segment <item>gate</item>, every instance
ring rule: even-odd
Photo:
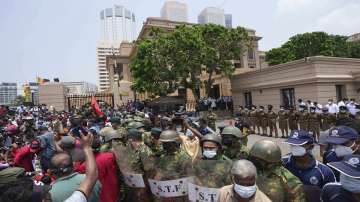
[[[106,103],[112,107],[114,107],[114,97],[112,93],[97,93],[93,94],[71,94],[67,95],[67,99],[68,109],[70,110],[74,108],[74,107],[79,108],[86,104],[91,103],[92,96],[93,98],[94,96],[96,100],[101,102],[101,101]]]

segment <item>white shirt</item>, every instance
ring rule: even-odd
[[[339,109],[337,105],[334,103],[330,104],[332,105],[327,104],[326,106],[328,109],[329,113],[333,114],[338,113]]]
[[[339,101],[341,102],[338,102],[338,107],[342,106],[346,106],[344,102],[343,101]]]
[[[349,103],[348,102],[347,107],[349,111],[352,115],[356,115],[356,114],[358,111],[358,109],[356,109],[356,104],[354,103]]]

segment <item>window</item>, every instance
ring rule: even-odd
[[[248,59],[253,60],[255,59],[255,54],[253,50],[254,49],[249,49],[248,52]]]
[[[253,105],[252,102],[252,97],[251,92],[246,92],[244,93],[245,105],[247,107],[249,107]]]
[[[343,100],[341,99],[346,98],[346,90],[345,85],[335,85],[336,89],[336,96],[338,101]]]
[[[294,88],[287,88],[285,89],[281,89],[281,104],[287,108],[290,107],[294,107],[295,105],[295,93]]]
[[[235,62],[234,65],[235,68],[241,68],[241,63],[239,62]]]
[[[256,67],[252,65],[248,67],[252,69]]]

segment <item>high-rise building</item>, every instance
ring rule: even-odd
[[[114,5],[114,7],[105,9],[100,12],[101,28],[102,29],[101,36],[101,40],[121,43],[123,41],[127,41],[131,42],[131,41],[135,40],[136,35],[135,30],[136,25],[135,16],[131,11],[123,7],[124,6]]]
[[[97,45],[97,60],[99,88],[100,91],[104,91],[109,89],[110,85],[108,72],[106,68],[106,56],[111,55],[118,55],[119,51],[120,44],[124,41],[131,42],[136,39],[136,32],[135,28],[136,26],[135,15],[131,11],[127,9],[122,6],[114,5],[114,8],[106,8],[100,12],[101,28],[101,39]]]
[[[188,20],[188,9],[186,4],[176,1],[166,1],[163,6],[161,10],[161,18],[164,19],[174,21],[183,22],[187,22]]]
[[[201,12],[198,16],[198,23],[201,24],[206,24],[211,23],[225,26],[225,15],[224,10],[219,8],[213,7],[206,7],[205,9],[201,11]]]
[[[232,28],[232,14],[225,14],[225,26],[228,28]]]
[[[14,101],[16,99],[17,93],[17,83],[5,83],[5,82],[0,84],[0,105],[10,105],[12,101]]]

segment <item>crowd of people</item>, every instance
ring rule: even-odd
[[[282,108],[278,113],[273,112],[270,105],[266,113],[261,105],[258,110],[253,106],[247,110],[240,108],[236,125],[217,126],[215,113],[211,112],[205,117],[189,117],[186,112],[180,110],[175,112],[158,112],[148,108],[139,110],[130,105],[115,109],[109,106],[100,106],[96,103],[70,112],[60,111],[43,106],[38,108],[20,107],[15,111],[5,107],[0,107],[0,202],[73,201],[79,202],[86,201],[114,202],[121,201],[208,201],[231,202],[243,201],[260,202],[312,201],[337,202],[360,202],[360,148],[358,114],[346,102],[337,104],[337,108],[329,101],[328,106],[320,108],[316,102],[306,104],[299,100],[299,110]],[[247,145],[249,134],[256,133],[266,135],[268,126],[271,132],[277,130],[276,119],[281,129],[289,128],[290,132],[282,133],[292,152],[283,155],[279,146],[268,138],[263,138],[251,145]],[[317,142],[321,143],[323,160],[315,159],[314,148]],[[321,136],[311,127],[315,122],[322,131]],[[280,116],[286,116],[286,127],[280,126]],[[324,113],[332,117],[330,122],[325,122]]]
[[[202,98],[198,100],[196,108],[196,111],[206,111],[210,109],[213,110],[227,110],[232,111],[233,109],[233,101],[231,96],[222,96],[218,98],[217,99],[212,97],[206,98]]]

